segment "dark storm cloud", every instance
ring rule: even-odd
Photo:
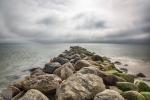
[[[81,24],[77,25],[76,29],[83,29],[81,30],[88,29],[86,30],[93,29],[101,29],[106,28],[106,22],[102,20],[97,20],[93,18],[87,19],[86,18],[82,20],[81,23],[79,20],[79,23]]]
[[[47,41],[49,40],[54,41],[58,40],[65,41],[74,41],[78,40],[87,41],[97,41],[101,40],[100,42],[104,41],[131,42],[129,41],[140,42],[139,41],[143,43],[148,42],[150,43],[150,15],[149,11],[150,7],[150,0],[117,0],[112,2],[104,0],[82,0],[78,1],[74,0],[0,0],[0,42],[5,41],[9,42],[10,40],[19,41],[17,42],[24,41]]]
[[[95,15],[90,14],[86,13],[79,13],[81,14],[77,14],[73,19],[74,20],[78,23],[77,24],[75,28],[77,29],[86,30],[92,29],[93,30],[101,29],[106,28],[106,21],[100,18]]]
[[[47,26],[48,27],[58,25],[56,24],[61,23],[61,19],[58,17],[56,16],[58,15],[53,15],[49,16],[45,16],[47,17],[40,19],[42,20],[37,21],[37,24]]]
[[[140,5],[141,8],[139,10],[139,16],[141,16],[141,20],[142,19],[140,23],[136,23],[139,24],[137,26],[137,30],[139,25],[139,28],[140,26],[141,31],[145,33],[145,32],[150,34],[150,12],[149,14],[150,8],[150,1],[148,0],[143,0],[143,2],[141,2],[141,7]]]

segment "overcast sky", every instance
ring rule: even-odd
[[[146,43],[150,43],[150,0],[0,0],[0,42],[6,43],[13,42],[41,42],[45,41],[52,42],[52,41],[57,42],[62,41],[87,42],[85,41],[92,42],[129,42]]]

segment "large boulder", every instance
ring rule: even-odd
[[[101,56],[97,55],[94,55],[90,58],[94,61],[99,61],[103,62],[103,58]]]
[[[145,100],[145,97],[138,92],[136,91],[127,91],[123,93],[122,92],[122,96],[126,99],[124,100]]]
[[[79,54],[75,54],[71,56],[70,62],[74,64],[77,62],[75,61],[81,60],[81,56]]]
[[[69,62],[69,60],[63,57],[56,57],[52,59],[51,62],[58,62],[62,65],[68,62]]]
[[[18,94],[20,91],[17,87],[13,86],[8,86],[7,88],[2,90],[1,93],[1,94],[4,98],[5,99],[10,99]]]
[[[96,67],[100,70],[103,70],[104,69],[102,65],[95,61],[89,60],[88,61],[91,65]]]
[[[85,67],[79,70],[78,73],[85,74],[93,74],[98,76],[102,78],[106,86],[107,85],[115,85],[117,81],[118,82],[124,82],[125,80],[121,78],[114,75],[108,74],[98,69],[97,67],[93,66],[88,66],[90,67]]]
[[[75,54],[79,54],[82,58],[84,57],[87,56],[91,56],[95,54],[91,52],[90,53],[87,49],[77,46],[71,46],[70,48],[70,52]],[[84,55],[85,55],[86,56],[84,56]]]
[[[57,75],[63,80],[67,79],[68,77],[72,75],[75,71],[75,70],[72,64],[68,62],[68,63],[63,64],[65,65],[61,65],[63,66],[57,69],[53,72],[56,76]]]
[[[119,61],[115,61],[114,64],[119,65],[123,64]]]
[[[98,76],[93,74],[85,74],[77,73],[75,74],[74,74],[68,78],[68,79],[63,82],[62,83],[58,89],[57,87],[57,94],[56,92],[57,98],[57,100],[89,100],[93,99],[96,94],[103,91],[104,89],[105,91],[105,86],[102,79]]]
[[[96,95],[94,99],[95,100],[125,100],[119,93],[113,90],[106,89],[105,91],[104,89],[104,91],[97,94]]]
[[[145,98],[145,100],[150,100],[150,92],[140,92],[140,94],[142,94]]]
[[[0,100],[5,100],[3,96],[0,94]]]
[[[123,91],[128,91],[133,90],[138,91],[138,89],[133,83],[127,82],[117,82],[116,86]]]
[[[147,77],[142,73],[137,73],[136,76],[139,77]]]
[[[105,84],[106,85],[107,85],[111,86],[116,85],[117,82],[125,82],[127,81],[122,78],[115,75],[109,74],[107,75],[104,77],[103,76],[103,80]]]
[[[93,74],[98,76],[102,78],[106,76],[107,76],[106,73],[100,70],[95,66],[90,66],[88,67],[84,67],[79,70],[78,73],[85,74]]]
[[[105,61],[100,65],[103,66],[103,70],[105,70],[106,71],[115,69],[115,65],[113,63],[106,61]]]
[[[19,100],[49,100],[46,96],[39,91],[34,89],[30,89],[32,90],[28,90]]]
[[[124,73],[115,73],[113,74],[123,78],[128,82],[134,83],[134,80],[135,76],[130,74]]]
[[[140,91],[150,92],[150,88],[149,85],[142,81],[136,81],[135,84],[138,88],[139,91],[142,92]]]
[[[119,93],[123,93],[124,92],[115,86],[109,86],[109,89],[112,90],[113,90]]]
[[[61,81],[61,79],[57,76],[53,74],[44,74],[46,75],[31,76],[26,77],[25,80],[24,80],[21,82],[23,87],[24,87],[25,90],[36,89],[42,92],[46,92],[44,93],[50,92],[56,90],[56,89],[59,85],[59,84]]]
[[[92,65],[86,60],[79,60],[75,63],[75,67],[74,65],[76,71],[77,71],[84,67],[88,67]]]
[[[45,64],[45,66],[43,70],[45,72],[51,74],[58,68],[61,67],[61,64],[57,62],[51,62],[53,63],[49,63]]]
[[[39,68],[32,68],[34,69],[30,70],[30,75],[36,75],[34,76],[43,75],[47,73],[43,72],[43,69]]]

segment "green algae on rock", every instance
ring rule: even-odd
[[[132,83],[128,82],[117,82],[116,86],[123,91],[128,91],[133,90],[138,91],[138,88],[136,87],[137,86]]]
[[[150,87],[143,81],[136,81],[135,84],[138,88],[139,91],[142,92],[140,91],[150,92]]]
[[[145,97],[143,95],[136,91],[127,91],[123,93],[122,92],[122,96],[126,99],[124,100],[145,100]]]
[[[145,100],[150,100],[150,92],[140,92],[145,98]]]
[[[124,73],[115,73],[113,74],[123,78],[128,82],[134,83],[135,76],[130,74]]]

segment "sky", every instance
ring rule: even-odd
[[[150,43],[150,0],[0,0],[0,43],[9,43],[44,42],[96,42],[129,43]]]

